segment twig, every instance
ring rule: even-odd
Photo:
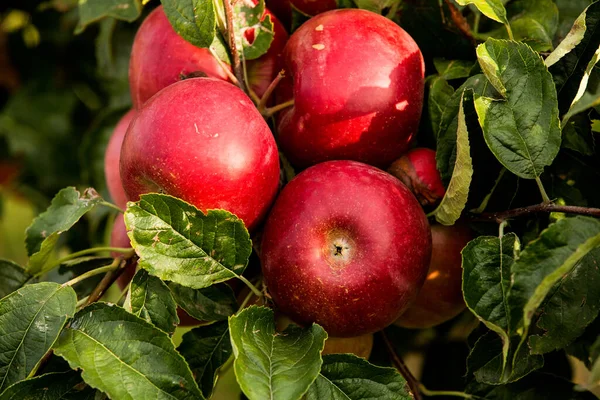
[[[270,84],[264,93],[257,107],[261,115],[267,107],[267,104],[272,94],[280,82],[285,76],[285,71],[281,70],[275,78]]]
[[[397,354],[385,331],[380,331],[381,335],[386,346],[393,363],[400,373],[406,380],[415,400],[421,400],[420,385],[418,381],[410,371],[399,356]]]
[[[531,214],[556,212],[589,216],[600,218],[600,208],[591,208],[576,206],[563,206],[550,203],[543,203],[539,204],[510,210],[498,212],[489,212],[478,214],[470,213],[470,219],[474,221],[491,221],[499,223],[511,218],[514,218]]]
[[[229,48],[231,52],[232,56],[232,65],[234,73],[238,81],[238,86],[247,93],[246,84],[244,80],[243,68],[241,63],[240,56],[237,49],[235,34],[235,30],[233,20],[233,8],[231,0],[224,0],[223,2],[225,10],[226,23],[227,27],[227,37]]]
[[[95,288],[89,296],[86,303],[86,306],[91,304],[99,300],[107,289],[119,278],[126,268],[126,261],[118,257],[115,261],[119,260],[120,267],[107,273],[100,282]]]

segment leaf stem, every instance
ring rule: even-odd
[[[49,267],[43,270],[40,275],[51,270],[68,261],[84,256],[101,252],[110,252],[121,253],[125,256],[122,258],[128,258],[134,255],[134,250],[131,248],[105,247],[95,247],[76,252],[66,256],[58,260]]]
[[[600,208],[591,208],[576,206],[564,206],[551,203],[542,203],[540,204],[503,211],[497,212],[492,212],[477,214],[470,214],[470,219],[474,221],[487,221],[501,223],[508,219],[539,213],[546,213],[557,212],[571,214],[582,215],[600,218]]]
[[[259,104],[260,100],[258,96],[251,87],[249,77],[248,79],[247,66],[246,60],[242,52],[242,56],[241,59],[243,72],[244,80],[247,84],[247,93],[255,105]]]
[[[213,56],[219,65],[231,81],[234,84],[239,87],[240,85],[239,81],[238,80],[235,75],[231,72],[230,68],[222,61],[212,47],[208,47],[209,51]]]
[[[121,275],[125,271],[126,263],[121,257],[115,259],[111,265],[119,268],[110,270],[103,278],[100,282],[92,292],[88,298],[86,305],[92,304],[100,299],[105,292]]]
[[[397,354],[393,346],[384,330],[380,332],[389,354],[395,367],[406,380],[411,391],[413,395],[414,400],[420,400],[422,399],[420,391],[420,384],[411,372],[403,361]]]
[[[280,82],[285,76],[285,71],[281,70],[270,84],[264,93],[257,106],[259,112],[260,112],[262,115],[267,108],[267,104],[273,92]]]
[[[510,40],[514,41],[514,38],[512,30],[509,23],[506,23],[505,26]]]
[[[278,105],[268,108],[265,109],[263,113],[263,117],[268,118],[272,116],[278,112],[286,108],[290,107],[294,105],[294,99],[287,101]]]
[[[447,396],[458,397],[466,399],[478,399],[480,397],[469,394],[463,392],[453,391],[433,391],[426,388],[423,384],[419,384],[419,388],[420,392],[426,396],[430,397],[439,396]]]
[[[479,214],[484,212],[493,194],[497,188],[504,175],[507,169],[503,167],[500,172],[498,177],[496,180],[494,185],[491,190],[485,197],[480,205],[477,209],[472,210],[473,213],[477,213]]]
[[[238,275],[238,277],[242,282],[246,284],[251,291],[257,296],[259,297],[259,298],[263,296],[262,292],[257,288],[251,282],[241,275]]]
[[[544,203],[550,203],[551,201],[545,190],[545,189],[539,177],[536,177],[536,182],[540,191],[542,198]]]
[[[99,202],[101,203],[99,204],[115,210],[122,214],[125,212],[125,211],[116,205],[112,203],[105,201]]]
[[[227,30],[227,38],[229,47],[232,57],[232,67],[238,82],[238,86],[245,92],[248,93],[244,78],[243,69],[237,47],[236,42],[233,11],[233,8],[231,0],[223,0],[225,10],[225,14]]]
[[[91,270],[81,275],[80,275],[65,283],[61,286],[73,286],[78,283],[84,280],[100,274],[101,274],[115,270],[118,267],[121,260],[120,258],[116,258],[110,265]]]

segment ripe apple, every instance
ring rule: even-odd
[[[279,142],[284,153],[295,166],[303,168],[326,160],[347,159],[359,161],[384,168],[406,151],[417,130],[422,109],[424,85],[424,63],[419,47],[407,33],[393,22],[380,15],[365,10],[343,9],[320,14],[303,24],[290,38],[284,50],[284,58],[289,79],[280,85],[278,95],[280,101],[294,97],[295,105],[280,112],[278,126]],[[293,94],[288,93],[291,86]]]
[[[463,222],[459,222],[453,226],[445,226],[437,224],[431,226],[432,240],[432,256],[428,274],[424,285],[418,295],[417,299],[413,304],[395,323],[402,327],[423,329],[438,325],[453,318],[466,308],[462,292],[462,260],[461,251],[472,238],[472,232],[468,225]]]
[[[415,298],[426,276],[431,253],[431,236],[426,216],[413,195],[400,181],[377,168],[353,161],[332,161],[317,165],[301,173],[284,188],[277,200],[267,220],[263,235],[261,256],[264,276],[269,292],[279,309],[299,324],[319,323],[333,336],[346,337],[357,336],[378,331],[396,320]]]
[[[137,201],[140,195],[149,192],[163,192],[180,198],[205,211],[209,209],[226,209],[241,218],[250,230],[256,226],[266,213],[278,190],[280,169],[277,146],[268,126],[249,98],[237,87],[227,82],[211,78],[191,78],[171,85],[149,100],[134,119],[124,139],[121,154],[120,169],[123,186],[129,200]]]
[[[135,108],[139,108],[151,97],[162,89],[195,72],[203,72],[208,76],[228,81],[228,76],[207,48],[199,48],[186,41],[175,32],[168,20],[162,6],[159,6],[149,14],[140,27],[134,40],[129,67],[129,78],[132,100]],[[248,77],[251,87],[260,97],[282,68],[281,52],[288,38],[287,32],[281,23],[267,10],[264,15],[270,15],[274,25],[274,39],[267,53],[258,59],[247,62]]]
[[[108,190],[113,202],[118,206],[125,210],[127,203],[127,198],[120,178],[119,165],[120,156],[123,139],[131,122],[135,115],[135,111],[130,109],[120,120],[117,124],[109,141],[105,152],[104,165],[105,177]]]
[[[446,191],[436,164],[436,155],[435,151],[425,148],[416,148],[411,150],[393,163],[388,169],[388,172],[400,179],[413,193],[417,198],[422,206],[434,206],[438,204],[444,196]]]

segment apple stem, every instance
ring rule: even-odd
[[[280,82],[285,76],[285,71],[281,70],[270,84],[264,93],[257,106],[260,113],[263,114],[267,108],[267,104],[272,94]]]
[[[259,103],[260,101],[257,94],[255,93],[250,84],[250,81],[248,77],[247,70],[247,64],[244,56],[242,52],[242,59],[241,59],[244,78],[244,80],[247,84],[247,93],[255,105]]]
[[[287,101],[278,105],[268,108],[266,108],[262,114],[264,118],[269,118],[271,117],[278,112],[286,108],[291,107],[294,105],[294,99]]]
[[[251,291],[258,297],[263,297],[263,293],[251,283],[251,282],[241,275],[238,275],[238,277],[242,282],[246,284]]]
[[[418,381],[411,372],[403,361],[397,354],[393,346],[384,330],[381,330],[381,335],[391,358],[393,363],[396,368],[405,379],[413,395],[413,400],[422,400],[420,389],[420,385]]]
[[[235,30],[233,22],[233,8],[231,0],[224,0],[223,2],[225,10],[225,14],[227,29],[227,36],[229,48],[232,56],[232,65],[234,73],[237,79],[237,84],[244,92],[248,93],[244,78],[243,69],[237,47],[236,43]]]

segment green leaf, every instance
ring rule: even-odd
[[[59,236],[70,229],[82,216],[92,209],[103,200],[94,189],[89,188],[81,195],[73,186],[60,190],[53,199],[49,208],[35,219],[26,231],[26,245],[30,260],[27,268],[27,272],[33,275],[43,272],[51,256]]]
[[[432,129],[437,136],[443,113],[446,108],[446,105],[450,100],[455,92],[453,87],[442,77],[434,76],[429,82],[428,105],[429,116],[431,121]]]
[[[150,275],[144,270],[141,270],[136,273],[131,283],[131,287],[127,298],[125,307],[128,311],[152,324],[165,333],[172,334],[179,322],[177,314],[177,306],[167,285],[158,278]]]
[[[593,250],[580,260],[574,268],[560,280],[546,300],[542,307],[542,312],[537,322],[537,327],[543,330],[543,334],[531,336],[529,340],[529,344],[534,354],[542,354],[564,348],[580,336],[588,325],[594,321],[600,310],[600,275],[597,270],[600,262],[600,247]]]
[[[539,239],[529,244],[521,253],[518,260],[512,265],[512,283],[508,298],[510,327],[513,332],[518,332],[523,328],[522,337],[527,332],[534,314],[539,306],[556,283],[570,273],[580,260],[595,248],[600,246],[600,222],[592,217],[565,218],[553,224],[540,235]]]
[[[520,244],[517,236],[513,233],[508,233],[501,238],[489,236],[481,236],[471,241],[462,251],[463,283],[463,290],[465,302],[469,308],[488,328],[502,336],[504,341],[508,341],[508,311],[506,303],[506,298],[510,285],[510,275],[511,267],[518,255]]]
[[[545,60],[546,67],[551,67],[563,57],[570,52],[578,45],[579,45],[584,38],[587,29],[586,22],[586,11],[578,16],[566,37],[563,39],[550,55]]]
[[[593,363],[590,370],[590,375],[588,379],[587,387],[590,388],[600,385],[600,337],[598,337],[592,346],[590,351],[592,359],[594,359]]]
[[[466,82],[457,89],[444,106],[438,127],[433,129],[437,137],[436,157],[438,169],[440,172],[443,182],[448,183],[452,176],[456,159],[456,152],[458,125],[459,110],[461,106],[461,99],[464,97],[467,102],[472,97],[470,90],[477,95],[482,96],[494,96],[496,92],[493,87],[486,78],[481,73],[472,77],[468,78]]]
[[[524,346],[519,347],[519,337],[513,337],[507,347],[503,344],[502,338],[492,332],[488,332],[480,337],[469,355],[467,361],[469,370],[473,373],[478,382],[494,385],[504,384],[515,382],[534,371],[540,368],[544,365],[544,360],[542,356],[530,354],[528,348]],[[504,348],[510,349],[508,355],[504,357]]]
[[[237,301],[231,287],[224,283],[215,285],[201,289],[193,289],[171,282],[169,288],[177,304],[191,316],[196,319],[202,321],[216,321],[225,320],[236,312],[238,308]]]
[[[103,303],[96,303],[78,312],[59,340],[54,349],[55,353],[67,360],[72,369],[82,369],[82,377],[87,384],[108,394],[110,398],[120,399],[124,398],[183,399],[196,399],[202,396],[184,359],[175,349],[169,336],[145,321],[117,306],[113,306]]]
[[[218,370],[229,358],[232,354],[232,349],[229,334],[229,328],[227,320],[206,326],[198,327],[185,334],[182,342],[178,349],[188,363],[202,392],[207,399],[211,396],[216,380]]]
[[[594,154],[595,150],[595,142],[592,130],[592,122],[586,114],[578,114],[570,118],[563,126],[563,134],[562,147],[576,151],[584,155],[590,156]]]
[[[553,76],[558,95],[559,107],[560,113],[563,114],[567,112],[578,91],[588,66],[600,44],[600,2],[595,2],[585,9],[585,10],[576,21],[569,35],[565,40],[568,42],[563,46],[559,45],[555,51],[556,54],[549,56],[550,69],[549,69]]]
[[[436,70],[441,78],[448,80],[468,78],[476,65],[473,61],[461,60],[448,60],[439,58],[433,59],[433,62]]]
[[[234,4],[234,26],[236,41],[236,47],[246,60],[250,60],[258,58],[267,52],[274,38],[273,24],[270,15],[264,15],[265,11],[265,7],[264,0],[259,0],[255,6],[252,2],[239,1]]]
[[[596,106],[600,105],[600,68],[597,64],[600,59],[600,45],[594,54],[594,55],[588,64],[580,84],[579,89],[569,109],[563,118],[563,124],[573,116]]]
[[[40,361],[52,346],[69,317],[74,314],[77,301],[76,295],[71,287],[64,287],[55,283],[46,282],[25,286],[0,300],[0,365],[0,393],[9,386],[34,374]]]
[[[539,52],[553,50],[553,39],[558,28],[559,18],[559,12],[557,7],[553,0],[516,0],[507,5],[507,12],[509,16],[509,21],[515,40],[523,42],[529,45],[535,50]]]
[[[455,0],[458,4],[463,6],[467,5],[472,4],[483,14],[489,18],[505,25],[508,25],[508,21],[506,15],[506,10],[501,0]]]
[[[388,400],[414,399],[405,380],[396,369],[376,366],[361,358],[350,354],[324,355],[321,372],[307,393],[306,400],[313,400],[329,399],[334,400],[359,400],[368,399]]]
[[[167,195],[157,194],[142,195],[138,203],[130,203],[125,214],[125,221],[132,245],[140,258],[139,265],[150,273],[166,281],[172,281],[187,287],[199,289],[236,277],[243,273],[252,250],[249,234],[241,220],[234,215],[224,210],[209,210],[206,215],[193,206],[183,201]]]
[[[551,76],[539,55],[527,45],[510,41],[489,39],[483,44],[477,47],[477,51],[479,62],[487,78],[501,95],[500,99],[475,94],[475,106],[487,145],[501,163],[509,170],[521,178],[534,179],[540,176],[544,168],[552,163],[560,148],[561,136],[555,87]]]
[[[89,25],[105,17],[111,17],[130,22],[134,21],[140,16],[142,7],[140,0],[79,0],[79,21],[75,31],[76,34],[81,33]]]
[[[208,48],[213,42],[216,32],[216,17],[213,0],[161,0],[166,15],[174,30],[183,38],[195,46],[203,48]]]
[[[458,122],[456,137],[456,160],[451,179],[444,196],[441,202],[434,212],[436,221],[444,225],[451,226],[458,220],[467,202],[473,171],[473,166],[470,151],[469,139],[463,106],[463,96],[460,103],[458,114]]]
[[[263,307],[252,306],[229,318],[229,324],[231,335],[231,341],[235,358],[234,368],[237,379],[245,395],[251,400],[260,400],[269,398],[279,398],[289,400],[296,400],[301,398],[318,375],[322,362],[320,354],[323,349],[327,334],[320,326],[315,324],[305,329],[292,326],[281,333],[275,332],[274,315],[273,310]]]
[[[84,385],[79,372],[73,371],[59,372],[45,374],[34,378],[21,381],[11,386],[0,395],[0,400],[73,400],[92,399],[95,391],[89,387]]]
[[[0,299],[21,288],[31,277],[20,265],[8,260],[0,259]]]

